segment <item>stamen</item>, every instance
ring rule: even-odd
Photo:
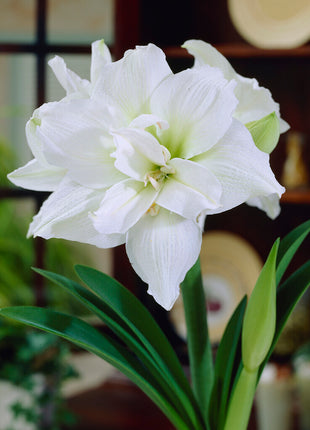
[[[172,174],[176,173],[175,168],[171,166],[167,166],[169,165],[165,166],[162,166],[160,169],[160,171],[166,175],[171,174]]]
[[[167,175],[164,173],[159,169],[150,172],[145,175],[144,181],[145,187],[149,181],[156,191],[158,191],[160,189],[161,185],[166,177]]]
[[[173,174],[176,172],[174,166],[165,165],[160,167],[159,167],[155,170],[148,172],[144,177],[144,184],[146,187],[148,183],[152,183],[151,184],[156,191],[159,191],[163,183],[168,176],[168,175]]]
[[[154,177],[150,175],[148,175],[148,179],[151,184],[156,191],[158,191],[160,187],[160,184],[159,179],[157,179]]]
[[[146,213],[150,215],[150,216],[154,216],[158,215],[160,208],[156,203],[153,203],[147,211]]]
[[[168,149],[163,146],[162,145],[162,150],[164,158],[165,165],[171,158],[171,155]]]

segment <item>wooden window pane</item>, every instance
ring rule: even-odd
[[[0,42],[30,42],[34,41],[35,35],[36,5],[35,0],[1,0],[0,27]]]
[[[48,18],[47,23],[48,33],[48,41],[52,43],[79,44],[83,43],[87,44],[97,39],[104,38],[107,44],[113,43],[114,35],[114,0],[48,0]]]
[[[35,81],[36,77],[35,68],[35,56],[30,54],[0,54],[0,139],[10,145],[16,155],[16,162],[19,166],[32,158],[29,148],[26,144],[25,129],[25,124],[30,117],[35,107]]]

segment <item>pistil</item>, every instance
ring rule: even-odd
[[[148,172],[145,176],[144,181],[145,187],[148,183],[152,183],[151,184],[156,191],[159,191],[164,181],[170,174],[174,174],[175,173],[175,169],[171,166],[167,165],[165,165],[153,171]]]

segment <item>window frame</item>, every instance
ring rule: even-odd
[[[0,42],[0,53],[5,54],[23,54],[27,53],[35,55],[36,67],[36,78],[35,93],[36,106],[42,105],[46,100],[46,75],[47,55],[52,54],[91,54],[91,49],[90,45],[81,44],[49,43],[47,36],[48,0],[36,0],[35,5],[35,36],[33,42],[21,43]],[[126,49],[132,48],[139,43],[140,36],[139,21],[140,0],[114,0],[115,4],[114,41],[113,45],[109,47],[114,59],[120,59]],[[44,200],[48,197],[49,193],[40,192],[13,187],[0,187],[0,200],[7,199],[31,199],[35,204],[35,210],[38,211]],[[125,253],[123,247],[115,249],[113,257],[113,274],[119,281],[127,280],[132,286],[134,282],[134,276],[131,272],[131,268]],[[46,303],[44,278],[35,273],[33,282],[36,300],[36,305],[43,307]],[[44,268],[44,263],[46,248],[44,239],[38,237],[34,239],[35,262],[34,267]]]

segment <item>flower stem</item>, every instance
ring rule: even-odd
[[[201,275],[200,262],[198,260],[188,273],[181,287],[182,291],[187,331],[187,337],[191,376],[193,390],[196,397],[206,423],[206,428],[209,429],[208,416],[208,412],[211,393],[213,382],[213,369],[212,350],[208,332],[206,312],[206,304]]]
[[[246,430],[250,416],[251,411],[256,387],[258,372],[259,368],[252,371],[247,369],[243,367],[239,378],[235,388],[233,392],[231,400],[229,406],[226,420],[224,430]]]

